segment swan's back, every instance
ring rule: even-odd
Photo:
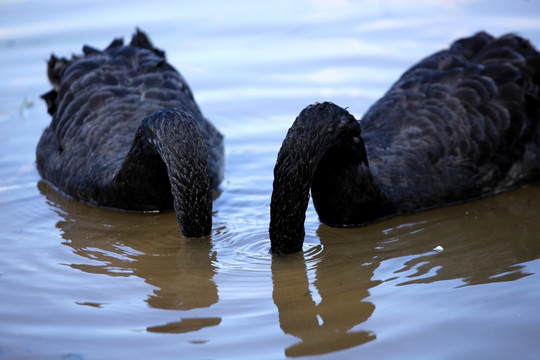
[[[287,133],[277,157],[272,194],[269,231],[273,251],[282,255],[301,251],[305,233],[304,224],[310,189],[315,208],[322,222],[336,226],[357,226],[390,216],[479,198],[540,180],[540,54],[524,39],[510,34],[496,39],[485,33],[479,33],[474,36],[456,41],[448,50],[439,52],[423,60],[406,72],[381,99],[372,106],[360,122],[341,107],[328,102],[311,105],[302,110]]]
[[[54,89],[43,96],[47,103],[49,112],[53,117],[51,124],[44,132],[37,149],[37,165],[41,175],[66,193],[83,200],[86,195],[73,194],[90,187],[103,186],[115,176],[131,147],[138,128],[145,117],[162,108],[178,108],[194,119],[208,147],[210,166],[221,162],[223,154],[222,136],[203,116],[194,100],[191,90],[181,75],[167,62],[163,51],[154,48],[144,33],[137,31],[129,45],[124,45],[121,39],[114,40],[107,49],[100,51],[87,46],[83,48],[84,56],[74,56],[69,60],[52,56],[48,64],[48,75]],[[218,171],[213,171],[212,186],[217,186],[222,176]],[[165,172],[164,183],[168,181]]]
[[[525,39],[512,35],[494,38],[484,32],[474,36],[457,41],[447,50],[439,52],[423,60],[405,73],[380,101],[374,104],[361,121],[362,133],[374,178],[383,191],[397,204],[397,208],[403,211],[488,195],[540,179],[540,55]]]

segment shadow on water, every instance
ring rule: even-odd
[[[284,257],[272,256],[268,275],[272,277],[273,288],[272,299],[279,312],[279,324],[283,332],[300,339],[284,350],[287,357],[323,354],[356,347],[377,340],[377,334],[365,326],[366,321],[372,317],[378,303],[370,297],[370,289],[380,286],[406,286],[410,284],[426,284],[446,280],[459,280],[457,287],[516,280],[529,275],[525,263],[540,258],[538,211],[534,205],[540,202],[540,187],[531,187],[479,201],[391,219],[361,228],[341,229],[320,225],[315,234],[322,244],[311,248],[302,253]],[[207,308],[219,301],[217,286],[214,279],[219,267],[216,251],[209,239],[184,239],[179,236],[174,214],[130,214],[100,209],[67,198],[41,181],[38,188],[62,219],[57,224],[66,245],[72,248],[74,253],[87,260],[70,266],[85,272],[119,276],[137,276],[155,288],[145,301],[153,308],[179,310]],[[196,317],[147,328],[148,332],[171,333],[185,333],[221,324],[221,317]],[[432,250],[439,245],[445,249],[441,252]],[[245,282],[246,286],[258,286],[254,283]],[[269,266],[268,261],[257,266]],[[236,256],[242,248],[230,255]]]
[[[86,272],[111,276],[137,276],[156,289],[145,299],[149,306],[159,309],[176,310],[186,310],[209,307],[218,302],[217,288],[213,278],[215,274],[212,262],[216,261],[216,254],[212,252],[212,245],[208,238],[194,239],[183,239],[179,235],[174,213],[166,214],[141,214],[135,213],[125,217],[125,213],[112,210],[105,210],[67,198],[44,182],[39,182],[38,187],[50,204],[63,219],[56,224],[65,240],[62,244],[71,247],[74,253],[90,261],[79,264],[71,264],[70,267]],[[148,327],[146,331],[164,333],[182,333],[194,331],[210,326],[216,326],[221,322],[221,318],[186,318],[179,321],[157,326]]]

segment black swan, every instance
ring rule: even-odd
[[[483,31],[471,37],[457,40],[449,49],[435,53],[409,69],[369,110],[359,122],[343,108],[329,102],[310,105],[301,112],[289,130],[279,152],[275,166],[269,230],[272,251],[281,255],[301,251],[305,233],[304,224],[310,188],[315,208],[322,223],[341,227],[358,226],[391,216],[461,202],[491,195],[540,180],[540,55],[528,41],[515,35],[506,35],[496,39]]]
[[[166,60],[164,52],[154,47],[144,32],[137,30],[128,46],[120,39],[115,39],[103,52],[84,45],[82,56],[74,56],[69,60],[52,56],[48,62],[48,77],[54,89],[43,96],[53,120],[43,133],[36,150],[38,172],[42,177],[67,195],[82,201],[106,207],[140,211],[175,209],[181,233],[187,237],[200,237],[210,234],[212,219],[212,192],[222,180],[224,171],[223,137],[203,116],[186,81]]]

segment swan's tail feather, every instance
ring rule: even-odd
[[[163,58],[165,58],[165,52],[153,46],[153,45],[146,34],[144,32],[137,28],[136,32],[133,36],[130,44],[133,46],[139,47],[140,48],[144,48],[152,51],[157,55]]]
[[[85,56],[101,53],[103,52],[95,48],[88,45],[84,45],[82,49]]]
[[[46,93],[41,96],[45,101],[47,105],[48,114],[53,115],[57,108],[57,91],[60,85],[61,80],[64,72],[66,68],[70,62],[65,58],[58,58],[53,54],[48,61],[47,66],[47,73],[49,80],[53,86],[52,90]]]
[[[124,45],[124,42],[122,38],[115,38],[109,45],[105,50],[105,51],[120,47]]]
[[[59,86],[61,80],[66,67],[69,65],[70,61],[63,57],[59,58],[53,54],[48,61],[47,66],[47,74],[50,81],[56,91]]]
[[[57,91],[53,90],[50,91],[40,96],[43,100],[44,99],[47,105],[47,110],[50,115],[52,115],[56,112],[57,104]]]
[[[84,55],[82,57],[73,55],[71,59],[69,60],[64,57],[58,58],[53,54],[48,61],[47,66],[47,74],[53,89],[41,96],[46,102],[49,114],[53,115],[57,108],[57,93],[59,89],[61,81],[67,68],[73,63],[84,57],[89,57],[101,54],[107,51],[123,46],[124,42],[122,38],[115,38],[107,48],[102,51],[88,45],[84,45],[82,50]],[[137,29],[131,41],[131,46],[142,48],[150,50],[165,60],[165,52],[154,47],[145,33],[138,29]]]

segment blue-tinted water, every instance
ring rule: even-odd
[[[12,1],[0,2],[0,354],[0,358],[35,359],[189,358],[273,359],[300,356],[317,358],[452,359],[534,359],[540,350],[537,339],[540,296],[540,188],[533,187],[472,203],[396,218],[358,229],[335,229],[320,224],[312,206],[307,211],[305,252],[285,258],[271,258],[268,237],[269,207],[275,159],[285,133],[302,108],[317,101],[331,100],[359,116],[413,63],[459,38],[483,29],[497,35],[514,31],[540,46],[540,5],[534,1],[274,1],[269,3],[233,1],[174,2],[160,1]],[[104,48],[114,37],[129,37],[139,25],[188,81],[203,112],[226,136],[227,174],[215,203],[212,238],[191,241],[180,237],[174,214],[129,214],[88,206],[64,197],[40,181],[34,162],[36,141],[51,120],[39,96],[50,89],[45,72],[45,61],[52,52],[63,57],[79,52],[83,43]],[[443,253],[432,250],[442,245]]]

